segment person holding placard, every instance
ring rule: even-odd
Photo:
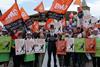
[[[1,26],[0,27],[0,64],[4,64],[4,67],[8,67],[8,64],[10,60],[10,56],[11,44],[11,38],[8,34],[7,30],[3,30]]]
[[[35,55],[34,53],[29,53],[31,54],[25,54],[24,59],[24,67],[34,67]],[[28,41],[33,39],[33,35],[31,31],[29,30],[27,30],[25,34],[25,39],[28,40]],[[29,45],[31,44],[27,44],[27,46]]]
[[[15,33],[17,34],[11,33],[12,39],[12,47],[11,54],[13,58],[13,67],[20,67],[23,62],[23,58],[24,54],[22,55],[16,55],[16,46],[14,45],[17,45],[15,42],[16,39],[22,39],[23,33],[22,31],[18,31],[20,32]],[[14,30],[15,32],[17,31],[15,30]]]

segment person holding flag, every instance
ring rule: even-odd
[[[4,67],[8,67],[9,61],[10,60],[10,52],[2,52],[3,50],[9,47],[9,44],[5,46],[4,48],[1,50],[1,47],[0,47],[0,65],[4,64]],[[3,27],[0,25],[0,37],[10,37],[9,33],[7,32],[8,31],[3,29]],[[1,41],[1,38],[0,38],[0,41]],[[0,42],[0,44],[2,44],[1,42]],[[0,45],[0,46],[2,46],[2,45]],[[6,33],[5,32],[6,32]],[[2,39],[3,39],[3,38]],[[3,41],[3,40],[2,40]],[[5,41],[4,41],[5,42]],[[4,45],[4,44],[3,44]],[[10,47],[11,48],[11,47]]]
[[[36,54],[25,54],[24,59],[24,67],[34,67],[35,55]],[[28,29],[24,35],[25,35],[25,39],[28,40],[29,40],[33,39],[33,35],[30,29]]]

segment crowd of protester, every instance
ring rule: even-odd
[[[100,28],[95,27],[95,23],[94,25],[91,25],[87,28],[85,28],[81,23],[80,25],[74,24],[74,22],[70,23],[67,26],[63,27],[63,32],[61,33],[55,33],[55,29],[54,25],[49,26],[51,27],[50,30],[46,30],[42,27],[40,30],[33,33],[29,28],[26,30],[16,32],[16,30],[14,30],[14,33],[10,33],[6,30],[1,28],[3,27],[1,25],[0,28],[0,36],[7,35],[7,36],[11,36],[12,40],[11,54],[7,54],[5,55],[9,57],[9,60],[8,61],[0,62],[2,64],[4,64],[4,67],[8,67],[9,62],[12,56],[13,62],[13,67],[21,67],[19,66],[28,67],[41,67],[43,62],[44,56],[46,54],[42,53],[37,53],[28,55],[24,54],[26,55],[16,55],[15,52],[15,41],[13,40],[18,39],[35,39],[39,38],[46,39],[47,44],[48,56],[49,56],[47,66],[50,67],[52,66],[50,66],[51,58],[51,54],[53,54],[54,60],[54,67],[57,67],[56,58],[56,42],[58,39],[63,40],[65,40],[67,38],[93,38],[100,37]],[[70,67],[68,66],[77,67],[85,67],[85,65],[91,61],[92,61],[93,67],[100,67],[99,61],[100,63],[100,59],[99,57],[95,57],[93,53],[76,53],[66,52],[66,55],[57,55],[59,59],[59,61],[60,67]],[[5,54],[0,54],[0,56],[3,55]],[[99,21],[96,23],[100,23]],[[15,33],[17,34],[14,34]]]

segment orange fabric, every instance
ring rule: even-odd
[[[77,5],[82,6],[81,1],[82,0],[75,0],[74,4]]]
[[[61,40],[60,42],[59,39],[56,43],[57,50],[57,54],[66,55],[66,41]]]
[[[49,30],[50,28],[50,24],[54,22],[54,19],[49,18],[45,24],[45,29]]]
[[[87,38],[89,39],[86,39],[86,52],[91,53],[95,53],[96,47],[96,40],[91,38]]]
[[[22,8],[20,9],[21,15],[24,21],[28,19],[29,19],[29,17],[27,13],[25,12],[24,8]]]
[[[39,22],[37,21],[35,21],[31,28],[33,32],[35,32],[39,30]]]
[[[14,3],[14,4],[8,11],[3,14],[0,20],[1,20],[4,25],[6,25],[15,21],[21,18],[21,16],[17,3]]]
[[[73,1],[74,0],[54,0],[54,1],[50,10],[50,11],[62,14],[65,14],[67,10]]]
[[[44,12],[44,6],[42,1],[34,10],[41,13]]]
[[[81,6],[79,8],[82,12],[82,4],[81,0],[75,0],[74,4],[77,5]]]

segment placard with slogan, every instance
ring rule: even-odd
[[[100,57],[100,38],[96,38],[96,57]]]
[[[9,53],[11,50],[11,37],[9,36],[0,36],[0,53]]]
[[[34,53],[45,53],[45,43],[46,45],[45,39],[35,39],[34,49]]]
[[[92,38],[87,38],[86,41],[85,49],[87,53],[95,53],[96,49],[96,39]]]
[[[75,52],[83,52],[81,53],[85,52],[85,38],[75,38],[74,42],[75,46]]]
[[[20,55],[25,54],[25,45],[24,41],[26,40],[23,39],[15,39],[15,47],[16,55]]]
[[[26,54],[33,54],[35,50],[35,46],[34,43],[35,45],[35,40],[33,39],[29,39],[25,40],[25,42]]]
[[[67,48],[67,50],[66,48],[67,52],[74,52],[74,38],[67,38],[67,46],[66,44]]]
[[[56,43],[57,50],[57,54],[66,55],[66,41],[64,40],[60,40],[62,41],[58,40]]]

